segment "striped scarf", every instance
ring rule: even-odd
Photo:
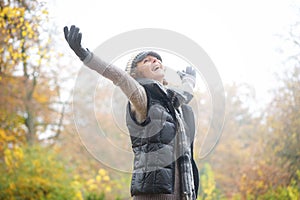
[[[190,141],[191,141],[186,132],[184,126],[184,121],[182,117],[182,113],[180,111],[180,106],[187,101],[186,95],[179,92],[175,90],[169,89],[167,89],[167,92],[175,111],[175,115],[177,123],[177,141],[178,146],[177,151],[178,159],[180,164],[179,166],[180,170],[181,184],[181,191],[186,200],[195,200],[196,198],[194,183],[194,179],[193,175],[192,164],[191,145]]]
[[[192,159],[191,155],[190,140],[187,135],[184,128],[184,124],[181,116],[179,112],[180,111],[176,111],[176,116],[178,124],[178,133],[177,137],[178,141],[178,153],[180,156],[179,160],[180,166],[179,164],[180,169],[181,185],[181,190],[186,200],[195,200],[196,198],[195,190],[194,185],[194,180],[191,161]]]

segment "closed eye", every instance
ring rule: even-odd
[[[144,64],[150,60],[146,59],[143,61]]]

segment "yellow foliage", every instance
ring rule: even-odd
[[[4,160],[8,170],[11,173],[18,168],[23,159],[24,155],[22,149],[16,146],[12,149],[10,149],[6,148],[4,151]]]
[[[110,177],[106,175],[106,176],[103,177],[103,180],[106,181],[110,181]]]
[[[120,188],[120,187],[117,182],[113,181],[110,177],[108,171],[105,171],[107,170],[101,168],[101,169],[98,170],[98,172],[95,177],[87,180],[84,185],[83,185],[85,189],[85,193],[92,194],[96,194],[100,195],[105,192],[105,196],[108,197],[113,195],[112,192],[113,188]],[[79,178],[79,176],[74,176],[74,177],[77,181]]]
[[[107,193],[111,192],[111,188],[112,187],[109,186],[105,187],[105,192],[109,192]]]
[[[79,191],[77,191],[75,195],[75,196],[74,200],[83,200],[83,197],[81,192]]]
[[[27,34],[27,32],[26,31],[22,31],[22,35],[24,38]]]
[[[200,175],[201,187],[202,190],[200,195],[205,196],[207,200],[211,200],[216,199],[216,185],[214,177],[214,174],[212,170],[210,165],[207,163],[206,164],[205,162],[203,171],[201,177]]]
[[[12,142],[17,139],[16,138],[14,135],[10,135],[6,134],[5,130],[1,129],[0,130],[0,143],[5,144],[10,143],[8,142]]]
[[[45,94],[43,94],[39,92],[36,90],[35,91],[33,94],[34,99],[38,102],[41,103],[46,103],[50,100],[48,99],[49,97]]]
[[[98,173],[100,176],[104,176],[108,173],[103,169],[99,169],[98,172]]]
[[[82,185],[80,181],[79,180],[78,181],[79,177],[80,176],[76,175],[75,174],[74,179],[71,183],[71,187],[74,188],[75,191],[77,191],[75,194],[75,196],[73,200],[83,200],[83,198],[82,194],[80,190],[82,189]]]
[[[16,187],[14,183],[10,183],[9,186],[9,187],[11,190],[15,190],[16,188]]]
[[[39,160],[33,160],[32,164],[33,164],[34,167],[38,169],[39,167],[40,169],[40,164]]]
[[[265,188],[264,187],[264,182],[261,180],[258,181],[257,180],[255,184],[257,189]]]
[[[46,15],[49,14],[47,10],[43,10],[42,13]]]
[[[0,183],[1,187],[0,194],[0,199],[46,199],[50,200],[61,199],[66,199],[81,200],[83,199],[81,195],[76,193],[75,191],[80,191],[81,186],[75,187],[68,175],[63,163],[56,159],[49,161],[48,156],[52,157],[54,154],[48,150],[40,149],[39,148],[23,149],[16,147],[14,149],[5,149],[5,159],[7,160],[3,166],[0,166]],[[18,162],[18,166],[14,165]],[[13,169],[13,173],[9,172]]]
[[[101,176],[97,175],[96,177],[96,181],[99,182],[101,182],[102,179]]]

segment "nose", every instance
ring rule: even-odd
[[[155,63],[159,60],[157,58],[153,57],[152,59],[152,63]]]

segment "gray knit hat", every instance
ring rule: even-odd
[[[129,73],[130,74],[135,67],[136,69],[137,63],[141,62],[144,58],[145,58],[150,55],[151,56],[155,57],[156,58],[162,62],[162,60],[161,56],[157,53],[153,51],[144,51],[139,53],[131,59],[129,61],[127,64],[125,71]]]

